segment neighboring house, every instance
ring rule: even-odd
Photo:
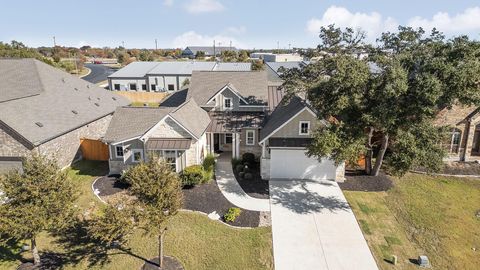
[[[267,53],[255,52],[257,53],[252,53],[250,54],[250,58],[255,59],[261,59],[265,62],[290,62],[295,61],[293,62],[303,61],[304,57],[298,54],[279,54]]]
[[[451,129],[443,145],[448,154],[445,160],[448,161],[471,161],[480,160],[480,111],[478,107],[472,106],[467,106],[455,105],[450,109],[444,109],[439,112],[435,120],[435,124],[439,126],[449,126]]]
[[[220,56],[223,51],[233,51],[238,52],[238,49],[234,47],[228,47],[208,46],[190,46],[185,48],[182,52],[182,56],[186,57],[193,58],[197,55],[198,52],[204,52],[206,57],[215,56]]]
[[[4,171],[13,168],[22,168],[21,158],[33,153],[37,153],[56,157],[60,167],[69,166],[74,160],[83,157],[79,148],[81,139],[99,140],[105,133],[113,113],[117,107],[129,104],[127,100],[121,97],[35,59],[0,59],[0,170]]]
[[[283,98],[283,91],[276,85],[270,85],[266,72],[219,72],[193,71],[190,88],[175,93],[157,108],[119,108],[116,112],[105,136],[105,141],[109,143],[111,152],[110,167],[111,173],[119,173],[129,166],[147,158],[148,154],[155,153],[165,158],[177,172],[190,165],[200,164],[207,153],[228,152],[234,158],[239,158],[245,153],[253,153],[261,162],[261,172],[264,179],[276,178],[327,179],[343,180],[344,170],[343,164],[337,166],[328,159],[319,160],[306,156],[306,146],[310,142],[311,130],[327,124],[318,120],[313,110],[300,98],[294,97],[284,105],[279,105]]]
[[[204,62],[200,61],[178,61],[176,62],[133,62],[114,73],[108,76],[109,89],[116,91],[126,91],[153,92],[178,91],[186,84],[191,77],[193,71],[251,71],[251,63]]]

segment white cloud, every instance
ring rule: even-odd
[[[234,27],[232,26],[233,27],[229,27],[224,31],[227,33],[233,34],[234,35],[238,35],[246,33],[247,30],[245,26]]]
[[[223,5],[217,0],[192,0],[185,4],[185,9],[190,13],[196,14],[200,13],[217,12],[221,11],[225,9]]]
[[[365,13],[357,12],[353,13],[344,7],[330,6],[324,13],[321,19],[315,18],[310,19],[307,23],[307,31],[316,35],[319,33],[321,26],[326,26],[333,24],[338,27],[349,27],[355,29],[361,28],[362,30],[366,32],[368,41],[374,41],[382,32],[389,31],[395,31],[399,25],[394,18],[390,17],[385,18],[377,12]]]
[[[172,6],[174,2],[173,0],[164,0],[163,3],[165,6]]]
[[[428,31],[435,27],[438,30],[447,34],[466,34],[474,32],[480,32],[480,7],[473,7],[465,9],[462,13],[456,14],[452,16],[445,12],[438,12],[430,19],[425,18],[418,16],[411,18],[406,25],[414,27],[421,27]]]
[[[230,36],[222,35],[221,34],[212,36],[199,34],[194,31],[188,31],[174,38],[172,46],[176,48],[183,48],[189,46],[213,46],[214,39],[217,46],[229,46],[231,41],[233,46],[239,48],[245,48],[245,46],[239,42],[234,38]]]

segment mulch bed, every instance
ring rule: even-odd
[[[447,162],[449,163],[445,163],[442,169],[438,171],[433,172],[435,173],[441,174],[460,175],[480,175],[480,164],[476,162]],[[420,167],[415,169],[416,171],[425,172],[426,172],[426,169]]]
[[[230,207],[237,207],[230,202],[223,196],[214,179],[211,182],[199,185],[189,188],[183,188],[184,200],[184,208],[190,210],[199,211],[208,214],[214,211],[222,217],[227,212]],[[260,212],[242,209],[240,216],[233,222],[228,224],[241,227],[258,227],[260,219]]]
[[[269,199],[269,182],[261,178],[259,164],[256,164],[249,169],[252,174],[253,178],[248,180],[241,178],[234,168],[233,169],[235,177],[237,181],[245,192],[250,196],[256,198],[265,199]]]
[[[162,270],[184,270],[184,268],[180,262],[175,258],[168,256],[164,256]],[[159,259],[160,258],[156,257],[152,259],[145,263],[141,269],[144,270],[158,270],[159,268]]]
[[[183,189],[184,199],[184,209],[203,212],[204,213],[209,214],[215,211],[222,217],[227,212],[230,207],[236,207],[225,198],[219,189],[214,179],[211,182],[193,187]],[[96,181],[93,186],[93,188],[99,191],[99,195],[103,200],[107,201],[115,195],[126,190],[127,186],[121,185],[117,180],[119,176],[104,176]],[[232,223],[227,223],[231,225],[242,227],[258,227],[260,220],[260,212],[242,209],[240,216]]]
[[[393,183],[389,176],[381,172],[378,176],[374,176],[366,175],[363,170],[347,170],[345,174],[346,181],[342,183],[338,183],[342,190],[359,191],[386,191],[393,187]]]

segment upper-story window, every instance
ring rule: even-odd
[[[137,90],[137,84],[135,83],[130,83],[129,85],[129,89],[132,90]]]
[[[299,135],[309,135],[310,133],[310,121],[300,121],[299,126]]]
[[[230,98],[225,98],[224,101],[224,108],[227,109],[232,109],[232,99]]]

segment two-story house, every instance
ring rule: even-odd
[[[105,137],[110,146],[111,155],[110,166],[111,173],[119,173],[126,167],[145,159],[151,151],[155,151],[172,164],[176,171],[181,171],[185,166],[200,164],[207,153],[219,153],[239,159],[244,153],[253,153],[261,161],[261,173],[263,178],[333,179],[343,181],[344,171],[343,163],[337,166],[328,158],[320,159],[306,156],[306,146],[310,143],[312,131],[329,123],[318,120],[315,113],[304,100],[296,96],[282,104],[283,92],[277,85],[271,85],[266,71],[230,72],[193,71],[189,89],[184,93],[175,93],[158,108],[139,108],[125,107],[117,110]]]

